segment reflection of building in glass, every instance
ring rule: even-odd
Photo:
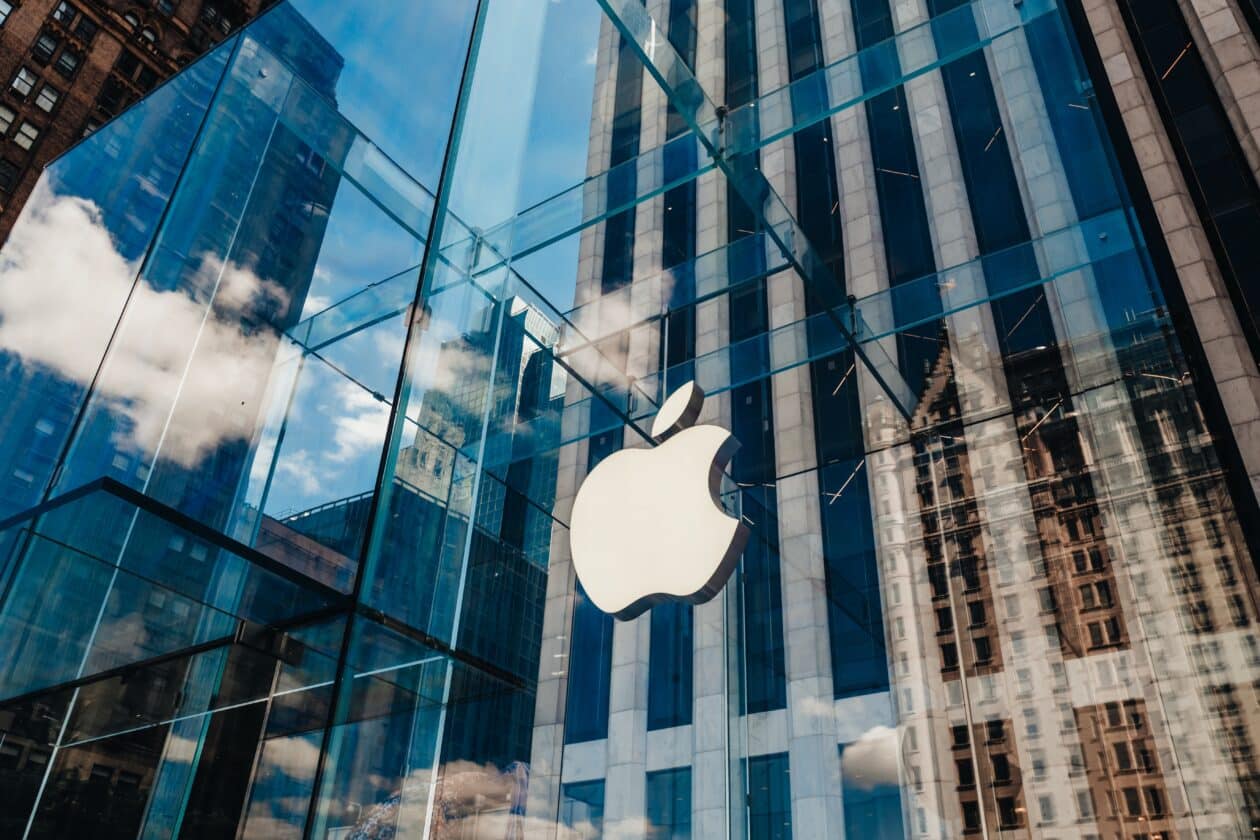
[[[270,5],[260,0],[165,0],[147,7],[123,2],[75,2],[71,0],[27,0],[0,5],[3,44],[0,53],[0,76],[11,90],[0,112],[6,136],[0,159],[0,188],[6,195],[0,214],[0,240],[8,235],[44,166],[80,139],[89,134]]]
[[[285,0],[50,166],[0,255],[0,506],[0,791],[0,836],[429,838],[1100,838],[1244,837],[1260,828],[1256,481],[1260,395],[1246,266],[1259,203],[1246,87],[1260,60],[1250,3],[1205,15],[1173,0],[1077,3],[683,0],[607,4]],[[576,488],[602,457],[646,441],[655,404],[693,377],[708,393],[703,420],[727,425],[743,444],[722,484],[752,533],[736,577],[707,604],[664,602],[632,622],[615,622],[587,600],[569,562],[567,525]],[[578,145],[587,151],[585,180],[548,181]],[[593,106],[574,128],[574,79]]]

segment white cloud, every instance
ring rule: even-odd
[[[847,782],[852,782],[858,789],[869,790],[879,787],[899,784],[899,743],[896,729],[880,725],[867,730],[858,740],[846,746],[843,753],[844,776]]]
[[[275,334],[263,328],[249,334],[242,329],[243,316],[264,304],[284,305],[285,293],[244,267],[206,255],[188,280],[194,289],[213,290],[214,300],[207,313],[209,290],[198,297],[182,290],[159,290],[141,281],[132,288],[139,265],[117,253],[93,203],[78,198],[55,196],[45,184],[32,197],[0,260],[0,348],[84,386],[91,381],[125,301],[128,312],[97,385],[97,395],[129,420],[118,444],[135,448],[152,457],[158,454],[189,468],[224,441],[251,437],[258,406],[254,403],[270,373],[276,349]],[[183,419],[177,435],[165,435],[176,398]]]
[[[361,387],[351,382],[342,381],[336,389],[337,405],[330,407],[330,411],[337,412],[333,420],[333,437],[336,448],[328,457],[333,463],[345,463],[369,451],[380,449],[384,439],[390,408],[388,403],[380,401]]]

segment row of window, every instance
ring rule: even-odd
[[[22,120],[11,138],[16,145],[25,150],[30,150],[40,135],[40,129],[27,120]],[[11,128],[17,117],[16,112],[6,106],[0,105],[0,136],[8,136]]]
[[[73,77],[83,62],[83,53],[72,46],[66,40],[50,30],[43,30],[31,48],[32,61],[40,65],[47,65],[51,63],[53,67],[59,74],[68,79]]]

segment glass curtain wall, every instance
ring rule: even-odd
[[[1258,576],[1228,480],[1169,306],[1136,211],[1066,10],[1058,0],[757,0],[462,0],[420,7],[406,0],[285,0],[51,165],[0,256],[0,788],[11,793],[0,822],[3,837],[492,838],[1248,836],[1260,828]],[[665,396],[692,379],[708,394],[702,419],[731,429],[742,445],[722,483],[722,502],[752,533],[731,583],[707,604],[664,604],[632,621],[613,620],[584,595],[568,549],[568,514],[585,474],[619,450],[653,446],[647,428]]]

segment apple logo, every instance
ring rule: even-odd
[[[701,604],[718,593],[731,575],[748,539],[748,529],[740,520],[727,514],[718,503],[722,472],[740,445],[727,429],[712,425],[694,426],[706,395],[693,381],[674,391],[661,407],[650,430],[659,447],[619,451],[608,456],[586,477],[575,499],[570,520],[570,548],[575,570],[588,597],[597,607],[621,620],[633,619],[656,604],[673,598]]]

